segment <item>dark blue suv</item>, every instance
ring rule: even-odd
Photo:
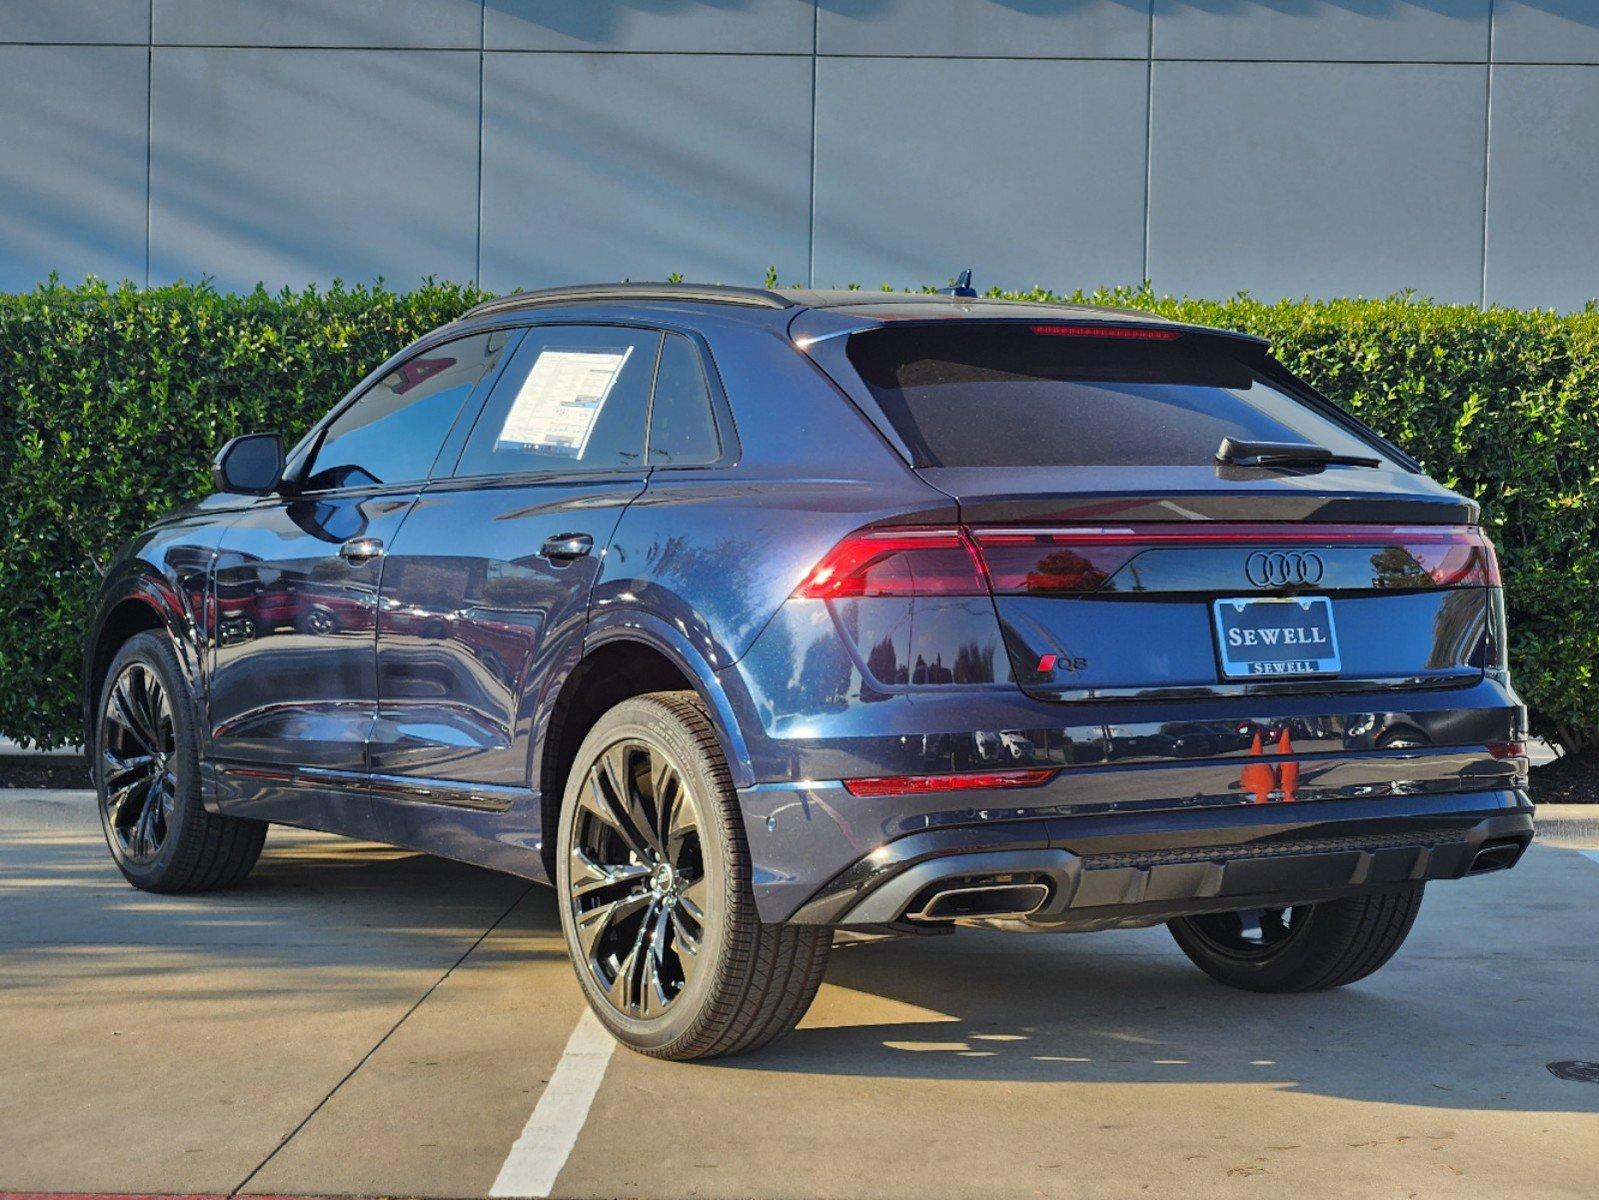
[[[1512,867],[1532,837],[1522,706],[1507,679],[1501,581],[1476,508],[1284,369],[1258,339],[1122,311],[913,295],[624,284],[525,293],[484,304],[383,363],[285,456],[276,434],[235,439],[213,464],[217,491],[133,540],[110,571],[86,648],[85,709],[109,849],[135,886],[178,893],[244,880],[272,821],[379,840],[554,883],[577,977],[600,1019],[630,1047],[683,1060],[750,1049],[791,1029],[811,1002],[837,934],[942,934],[959,925],[1056,932],[1168,923],[1185,953],[1221,982],[1266,992],[1329,988],[1382,965],[1409,932],[1426,882]]]

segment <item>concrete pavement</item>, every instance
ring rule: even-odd
[[[1219,988],[1186,963],[1163,929],[1032,939],[990,933],[839,948],[813,1012],[791,1038],[756,1055],[689,1067],[615,1053],[553,1191],[560,1196],[1001,1197],[1155,1194],[1309,1196],[1593,1196],[1599,1171],[1599,1086],[1555,1079],[1546,1062],[1599,1056],[1599,860],[1599,812],[1541,812],[1540,842],[1515,872],[1432,888],[1412,939],[1385,971],[1347,990],[1309,997],[1265,998]],[[276,828],[251,883],[233,894],[162,899],[128,889],[109,862],[89,799],[71,793],[0,794],[0,1190],[477,1196],[487,1192],[555,1068],[582,1009],[548,892],[488,872],[376,846]]]

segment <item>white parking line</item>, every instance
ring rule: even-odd
[[[493,1197],[548,1197],[578,1138],[617,1043],[589,1009],[585,1008],[553,1073],[523,1131],[511,1149],[489,1194]]]
[[[1599,850],[1580,850],[1579,853],[1593,861],[1599,864]]]

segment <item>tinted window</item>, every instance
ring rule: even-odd
[[[685,337],[669,333],[665,338],[657,373],[649,427],[649,462],[659,465],[688,465],[714,463],[721,454],[702,360],[696,347]]]
[[[922,466],[1193,465],[1211,464],[1224,435],[1254,441],[1311,442],[1341,454],[1374,455],[1373,446],[1274,386],[1249,367],[1191,338],[1162,342],[1035,334],[1026,326],[972,325],[955,328],[944,325],[876,330],[850,338],[848,357],[888,418]]]
[[[425,480],[449,429],[478,381],[494,363],[509,338],[504,331],[496,331],[444,343],[415,356],[374,384],[329,426],[303,485],[309,490]]]
[[[530,328],[481,411],[454,474],[461,476],[569,470],[579,471],[642,465],[646,411],[661,335],[654,331],[602,327],[550,326]]]

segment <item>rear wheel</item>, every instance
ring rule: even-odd
[[[1277,909],[1254,909],[1179,918],[1168,925],[1176,941],[1193,962],[1218,981],[1246,990],[1282,993],[1315,991],[1349,984],[1372,974],[1389,960],[1407,937],[1420,907],[1424,888],[1419,884],[1400,890]]]
[[[709,1058],[757,1048],[788,1032],[806,1012],[820,984],[830,947],[830,931],[763,925],[756,912],[749,856],[737,799],[714,729],[695,695],[675,691],[630,698],[606,713],[584,739],[569,775],[558,834],[557,881],[563,930],[584,995],[601,1021],[620,1042],[647,1055],[674,1060]]]
[[[114,861],[130,883],[146,891],[171,893],[203,891],[233,886],[248,876],[264,843],[266,823],[207,813],[200,800],[198,755],[192,696],[169,643],[158,633],[138,633],[123,646],[111,663],[99,702],[94,774],[103,829]]]

